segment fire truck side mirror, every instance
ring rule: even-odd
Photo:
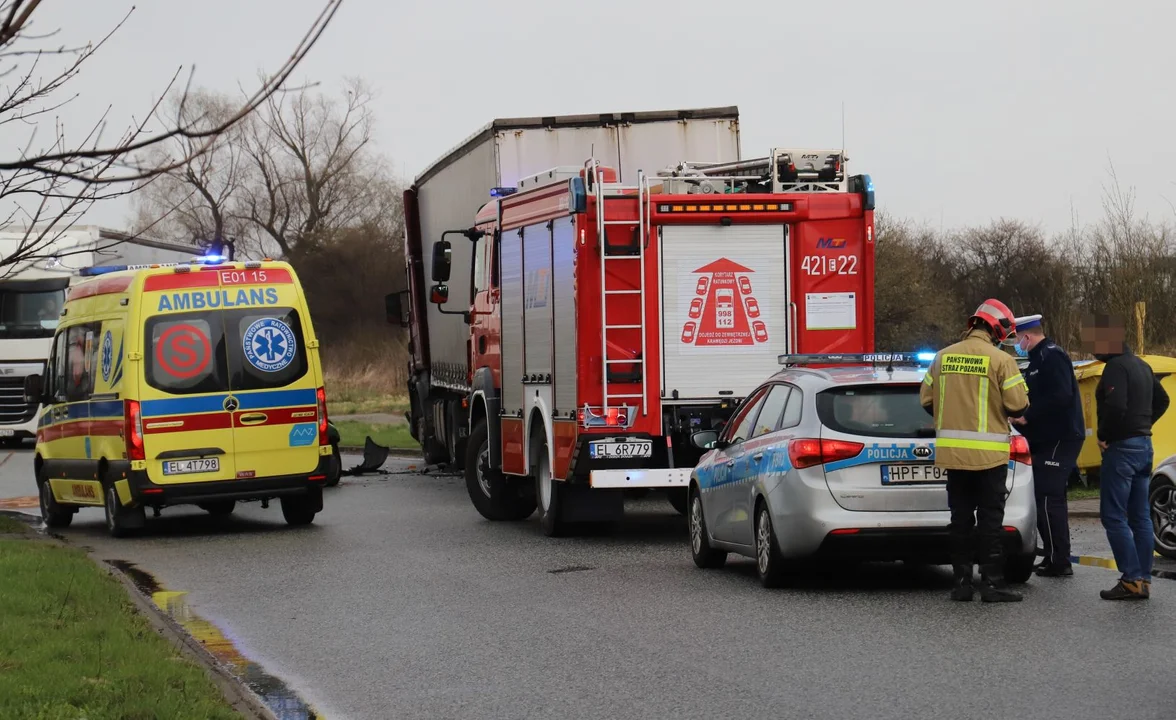
[[[389,323],[397,323],[402,327],[408,327],[410,319],[409,316],[409,306],[407,302],[407,298],[408,290],[389,294],[385,296],[386,318]]]
[[[433,286],[431,290],[431,302],[438,305],[444,304],[448,301],[449,293],[449,289],[447,285],[443,283],[438,283]]]
[[[443,239],[435,242],[432,251],[432,280],[437,283],[446,283],[450,277],[451,271],[451,245],[449,241]]]

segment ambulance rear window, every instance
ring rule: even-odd
[[[224,334],[219,312],[213,311],[151,317],[147,322],[145,329],[148,345],[145,355],[147,381],[151,386],[172,394],[187,394],[228,391]]]
[[[308,365],[300,316],[296,309],[285,307],[224,311],[225,330],[230,338],[229,357],[231,372],[230,383],[233,390],[252,390],[284,387],[304,376],[308,369]]]

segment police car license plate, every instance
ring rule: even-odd
[[[0,429],[0,437],[13,437],[15,434],[15,430],[6,428],[4,429]]]
[[[163,464],[163,471],[165,475],[171,475],[214,472],[220,471],[219,458],[206,458],[172,461],[168,461]]]
[[[652,440],[614,440],[612,441],[595,441],[589,443],[590,457],[596,459],[643,458],[651,458],[652,450]]]
[[[945,483],[947,479],[945,470],[929,463],[927,464],[916,464],[882,465],[881,470],[881,481],[883,485],[900,484],[931,483]]]

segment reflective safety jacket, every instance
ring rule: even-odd
[[[940,351],[927,372],[920,390],[920,403],[934,415],[936,430],[935,465],[946,469],[965,470],[984,470],[1008,464],[1010,448],[1008,417],[1020,416],[1029,405],[1027,387],[1013,357],[994,346],[987,332],[981,329],[973,329],[963,340]]]

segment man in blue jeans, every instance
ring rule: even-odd
[[[1103,454],[1100,475],[1100,515],[1121,576],[1115,587],[1100,593],[1105,600],[1139,600],[1149,598],[1154,549],[1154,538],[1148,503],[1148,494],[1153,461],[1152,426],[1168,408],[1169,398],[1149,366],[1132,352],[1125,342],[1126,330],[1121,318],[1109,315],[1085,316],[1081,333],[1084,349],[1106,364],[1095,393],[1098,423],[1098,442]]]

